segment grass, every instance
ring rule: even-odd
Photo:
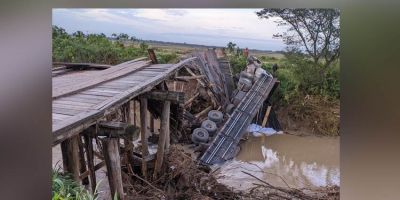
[[[53,170],[52,173],[52,200],[96,200],[98,199],[97,194],[97,189],[101,181],[97,184],[96,189],[93,196],[93,194],[92,194],[82,186],[81,186],[72,179],[70,175],[65,175],[61,173],[58,171]]]

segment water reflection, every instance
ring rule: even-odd
[[[241,150],[238,156],[233,160],[226,163],[220,167],[219,176],[219,181],[229,185],[237,189],[250,189],[257,180],[241,172],[242,171],[248,172],[255,176],[272,184],[284,187],[292,187],[296,188],[325,186],[330,185],[340,185],[339,152],[339,138],[303,137],[288,135],[274,135],[270,136],[253,137],[241,145]]]

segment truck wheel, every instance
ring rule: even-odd
[[[217,129],[216,123],[210,120],[206,120],[202,122],[201,127],[202,128],[206,130],[210,136],[213,136],[215,133]]]
[[[202,128],[195,128],[193,132],[191,138],[194,143],[206,143],[208,141],[209,135],[206,129]]]
[[[219,122],[220,124],[223,120],[223,113],[217,110],[213,110],[209,111],[208,115],[208,119],[218,124]]]

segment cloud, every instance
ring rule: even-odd
[[[227,36],[234,38],[250,39],[263,41],[272,39],[272,35],[282,30],[282,28],[277,26],[273,21],[276,19],[271,19],[267,20],[258,18],[255,12],[259,9],[54,9],[52,14],[56,17],[62,13],[64,18],[56,21],[71,20],[64,16],[69,16],[80,23],[95,23],[102,24],[107,23],[107,29],[111,28],[112,24],[121,26],[125,26],[130,30],[135,30],[135,32],[144,36],[151,35],[173,34],[182,35],[205,34],[216,37]],[[99,26],[98,29],[105,28],[105,26]],[[158,38],[151,38],[156,40]]]

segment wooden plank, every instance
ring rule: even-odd
[[[96,120],[123,104],[140,94],[151,90],[154,86],[159,84],[165,79],[174,74],[175,70],[176,70],[196,60],[198,57],[193,57],[184,60],[178,63],[171,66],[164,72],[153,78],[149,79],[126,91],[119,94],[111,94],[109,98],[101,103],[93,107],[92,109],[81,112],[75,116],[56,124],[53,124],[52,128],[53,134],[53,146],[59,143],[65,139],[77,134],[83,130],[87,128],[96,122]],[[110,94],[104,93],[94,92],[89,89],[78,93],[80,94],[105,96]]]
[[[70,115],[65,115],[56,113],[52,113],[52,119],[59,120],[63,120],[67,119],[71,117]]]
[[[55,104],[70,105],[75,106],[90,107],[96,104],[92,103],[88,103],[76,101],[70,101],[66,99],[58,99],[60,100],[56,100],[51,103]]]
[[[90,110],[88,111],[82,112],[77,115],[68,119],[64,120],[59,123],[55,124],[52,125],[53,139],[53,145],[57,144],[63,140],[77,134],[84,129],[88,128],[95,119],[102,116],[102,113],[97,110]]]
[[[167,69],[172,65],[174,64],[153,64],[151,65],[147,68],[152,69],[157,69],[155,68],[160,69]]]
[[[262,123],[262,127],[265,127],[266,124],[271,110],[271,106],[268,106],[267,110],[264,116]]]
[[[75,93],[84,89],[91,87],[100,83],[114,79],[132,72],[147,66],[150,63],[148,62],[141,61],[130,65],[126,67],[121,67],[121,69],[117,69],[113,67],[105,70],[100,71],[91,77],[89,80],[65,87],[57,88],[53,91],[53,96],[52,94],[53,99],[57,98],[73,93]]]
[[[182,92],[168,91],[154,90],[145,94],[144,96],[150,99],[158,100],[163,101],[169,101],[180,104],[183,104],[185,99],[185,94]]]
[[[92,107],[87,106],[83,106],[69,105],[61,104],[53,103],[52,106],[54,108],[58,108],[73,109],[78,110],[85,111],[91,108]]]
[[[107,97],[107,98],[112,97],[116,95],[115,93],[102,92],[90,90],[85,90],[87,91],[83,91],[78,94],[82,94],[94,96]]]
[[[70,116],[76,115],[82,112],[82,110],[77,110],[68,108],[64,108],[52,107],[52,113],[54,113],[66,115],[72,115]]]
[[[102,89],[106,90],[117,91],[121,92],[126,90],[130,88],[136,86],[134,85],[123,85],[119,84],[121,85],[102,85],[96,86],[96,89]]]
[[[106,99],[101,98],[97,99],[90,99],[86,98],[72,97],[68,96],[68,97],[61,98],[60,101],[61,99],[63,100],[75,102],[87,103],[92,104],[96,104],[100,103]]]
[[[144,92],[148,91],[153,87],[161,82],[166,78],[170,76],[175,72],[173,71],[192,61],[198,58],[194,57],[192,57],[184,60],[174,65],[164,73],[160,74],[156,77],[149,79],[141,84],[134,87],[109,99],[94,107],[96,109],[105,109],[119,102],[123,102],[128,100],[130,99],[126,99],[130,96],[135,96],[142,92]]]

